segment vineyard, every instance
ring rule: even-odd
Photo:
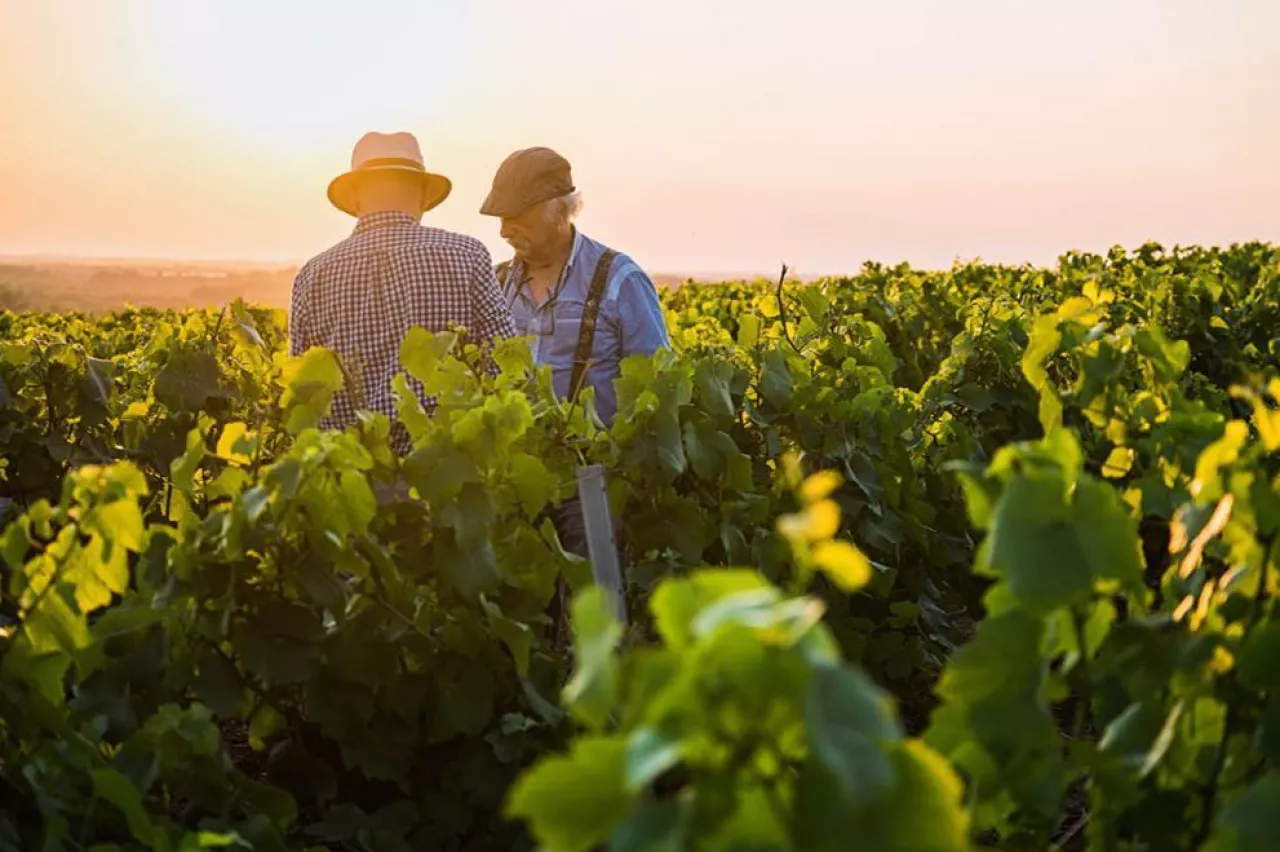
[[[316,428],[345,383],[342,366],[324,349],[286,357],[284,313],[236,303],[221,311],[126,310],[105,315],[0,313],[0,852],[83,850],[515,850],[645,852],[760,850],[1270,850],[1280,832],[1280,563],[1280,246],[1250,245],[1065,254],[1054,269],[967,264],[936,272],[868,264],[855,278],[688,286],[663,295],[675,350],[624,362],[614,427],[557,401],[522,340],[498,346],[495,371],[449,334],[411,333],[400,350],[405,372],[439,399],[430,417],[399,377],[400,414],[415,447],[403,460],[390,451],[391,420],[372,414],[344,433]],[[585,561],[563,550],[543,511],[573,492],[578,466],[602,463],[627,558],[627,624],[612,617]]]

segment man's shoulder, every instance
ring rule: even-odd
[[[613,258],[610,263],[605,295],[606,300],[611,301],[618,299],[624,288],[651,288],[655,286],[650,277],[638,261],[628,253],[582,233],[578,253],[578,262],[584,266],[584,274],[588,281],[594,276],[597,266],[607,252],[612,252]]]
[[[586,234],[580,232],[579,236],[581,241],[578,248],[577,260],[588,268],[593,273],[596,266],[607,252],[611,252],[613,257],[610,266],[613,276],[623,271],[629,276],[637,273],[641,275],[645,274],[639,263],[628,253],[605,243]]]
[[[388,237],[396,247],[409,247],[435,250],[488,265],[490,261],[489,252],[485,244],[475,237],[441,228],[415,223],[409,227],[397,230],[393,235],[372,231],[351,234],[308,260],[299,268],[298,277],[303,278],[375,249],[386,249]]]
[[[469,255],[489,257],[489,251],[485,244],[477,238],[463,233],[432,226],[416,225],[415,240],[425,245],[437,246],[458,250]]]
[[[314,255],[302,264],[298,272],[298,278],[303,279],[311,277],[337,262],[347,258],[358,252],[361,245],[360,234],[351,234]]]

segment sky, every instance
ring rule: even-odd
[[[349,234],[354,220],[327,204],[325,185],[348,166],[353,144],[366,130],[409,131],[418,137],[429,167],[452,178],[453,194],[423,222],[481,238],[498,261],[509,255],[494,220],[477,213],[498,163],[514,149],[547,144],[568,157],[585,201],[580,227],[656,272],[769,272],[785,262],[801,274],[852,273],[866,260],[945,268],[957,260],[1050,263],[1066,249],[1103,251],[1115,244],[1222,244],[1253,239],[1280,241],[1280,3],[1275,0],[793,0],[765,3],[713,0],[452,0],[111,0],[0,0],[0,254],[300,262]]]

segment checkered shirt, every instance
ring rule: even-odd
[[[341,430],[357,422],[357,408],[382,413],[393,419],[392,445],[401,456],[411,451],[411,439],[397,419],[392,379],[400,371],[399,346],[410,328],[418,325],[433,333],[463,327],[464,340],[486,347],[495,340],[516,336],[511,314],[501,295],[488,248],[474,238],[422,225],[407,214],[391,211],[361,216],[351,236],[303,264],[294,281],[289,319],[289,352],[295,356],[314,346],[326,347],[338,357],[349,382],[335,397],[329,414],[320,427]],[[427,397],[420,383],[410,377],[408,383],[430,414],[434,408],[435,398]],[[358,385],[357,395],[351,392],[351,384]]]

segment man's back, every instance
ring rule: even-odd
[[[343,428],[356,422],[356,409],[379,411],[395,419],[395,402],[390,380],[400,371],[399,348],[410,327],[417,326],[433,332],[465,327],[468,341],[479,343],[516,335],[508,309],[501,297],[488,250],[475,238],[423,226],[404,212],[383,212],[362,216],[351,236],[304,264],[294,282],[290,317],[290,354],[296,355],[315,345],[330,349],[340,359],[350,385],[337,395],[325,428]],[[408,452],[409,441],[402,428],[392,431],[397,451]],[[420,385],[411,378],[409,385],[430,408]]]

